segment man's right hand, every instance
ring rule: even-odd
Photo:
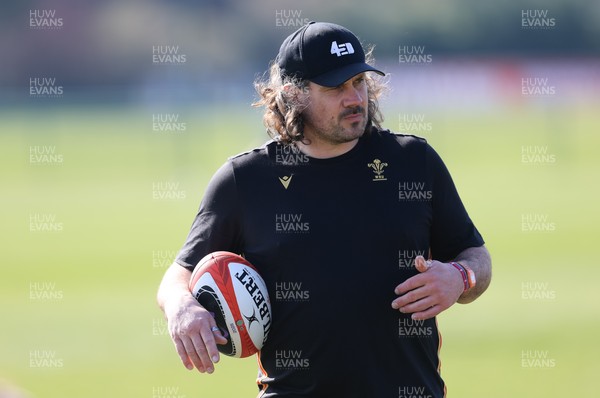
[[[168,329],[177,351],[185,367],[191,371],[195,366],[201,373],[212,373],[214,369],[214,363],[218,363],[220,356],[216,344],[226,344],[227,340],[219,330],[212,331],[217,327],[213,316],[198,303],[187,288],[192,273],[174,262],[166,272],[161,283],[157,296],[157,300],[167,319]]]
[[[169,332],[178,353],[186,369],[192,370],[194,366],[202,373],[206,372],[210,374],[214,371],[214,363],[218,363],[220,356],[216,344],[226,344],[227,341],[218,330],[214,331],[210,329],[216,326],[213,316],[199,304],[191,295],[187,294],[174,302],[165,305],[165,315],[167,319]]]

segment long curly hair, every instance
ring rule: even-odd
[[[275,140],[285,144],[292,144],[296,142],[304,142],[304,122],[302,114],[307,106],[310,99],[308,95],[304,95],[307,91],[309,81],[305,80],[283,76],[282,72],[276,62],[271,62],[268,76],[257,80],[254,85],[260,98],[251,105],[255,107],[265,107],[263,122],[269,135]],[[380,75],[372,73],[366,73],[366,81],[368,92],[368,120],[366,128],[367,133],[372,125],[381,128],[383,116],[379,108],[379,98],[387,89],[387,83]],[[373,48],[370,48],[366,55],[366,62],[374,66]]]

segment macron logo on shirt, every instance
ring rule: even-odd
[[[335,54],[339,57],[345,55],[353,54],[354,53],[354,49],[351,43],[349,42],[341,44],[338,45],[337,41],[334,41],[331,43],[330,54]]]
[[[287,176],[279,177],[279,180],[285,189],[287,190],[292,179],[293,175],[289,175],[291,176]]]

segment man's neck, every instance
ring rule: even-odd
[[[310,140],[309,144],[304,144],[298,141],[297,145],[301,152],[310,157],[318,159],[324,159],[336,157],[348,152],[354,148],[358,142],[358,137],[357,139],[343,143],[332,143],[314,140]]]

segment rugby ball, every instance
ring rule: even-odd
[[[271,308],[266,285],[254,266],[242,257],[233,253],[224,251],[217,251],[209,254],[202,258],[193,272],[189,284],[190,291],[199,303],[203,307],[214,315],[216,323],[222,334],[228,340],[226,345],[217,345],[220,352],[231,357],[242,358],[252,355],[261,349],[268,335],[271,325]]]

